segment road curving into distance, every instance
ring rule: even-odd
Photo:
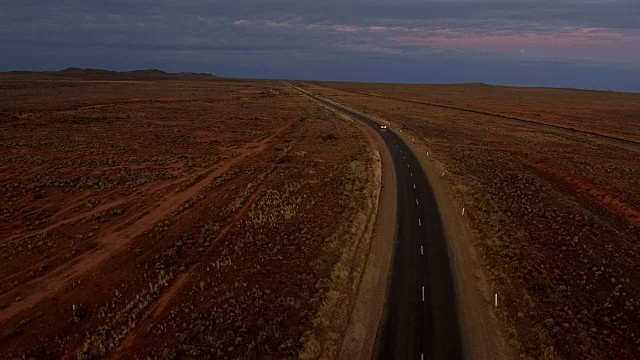
[[[584,130],[575,128],[526,119],[513,116],[461,107],[430,102],[371,93],[348,90],[323,84],[314,84],[326,88],[364,96],[381,98],[427,106],[442,108],[464,112],[501,118],[509,121],[515,124],[529,127],[538,130],[554,132],[560,134],[572,136],[625,148],[634,151],[640,151],[640,142],[630,139],[618,137],[597,132]]]
[[[389,150],[395,167],[397,187],[397,205],[395,246],[391,278],[387,294],[386,315],[380,327],[376,353],[384,359],[463,359],[463,348],[453,276],[450,265],[447,241],[433,191],[419,162],[408,146],[391,129],[381,129],[382,124],[335,103],[289,84],[296,89],[319,102],[352,118],[363,122],[380,134]]]

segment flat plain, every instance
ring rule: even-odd
[[[574,136],[552,128],[530,127],[503,117],[483,114],[489,112],[638,141],[640,95],[560,89],[530,89],[498,87],[480,84],[460,85],[408,85],[340,83],[314,83],[303,85],[310,91],[392,124],[391,128],[412,140],[426,153],[432,176],[440,178],[452,200],[451,204],[462,218],[499,302],[496,308],[508,341],[518,355],[527,358],[635,358],[640,350],[640,144],[617,146],[594,137]],[[403,99],[472,110],[468,111],[399,100]]]
[[[369,245],[366,231],[376,205],[376,174],[380,165],[361,130],[277,82],[214,79],[189,76],[155,80],[150,73],[141,78],[110,79],[108,75],[84,78],[33,74],[16,74],[0,76],[0,280],[0,358],[156,358],[237,358],[261,356],[280,358],[336,354]]]

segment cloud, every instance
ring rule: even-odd
[[[508,62],[525,66],[531,62],[555,64],[559,61],[569,64],[617,67],[627,69],[640,67],[640,24],[637,20],[636,1],[540,0],[337,0],[313,1],[285,0],[224,0],[205,1],[139,0],[135,1],[115,0],[98,1],[78,0],[23,0],[0,3],[0,45],[11,55],[0,58],[0,69],[12,69],[21,67],[48,68],[81,65],[111,67],[142,65],[187,71],[196,66],[202,71],[218,72],[221,68],[237,76],[246,71],[270,70],[298,67],[308,69],[309,77],[320,76],[334,67],[360,60],[362,69],[373,68],[382,63],[429,63],[445,68],[444,57],[449,63],[459,59],[463,64],[480,63],[484,64]],[[397,79],[402,79],[401,71],[396,69]]]

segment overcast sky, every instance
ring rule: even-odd
[[[297,0],[140,0],[136,1],[114,0],[17,0],[0,2],[0,70],[55,70],[73,66],[125,70],[145,68],[158,68],[168,71],[208,72],[223,76],[360,81],[444,83],[475,82],[531,86],[576,87],[640,92],[640,0],[348,0],[301,1]]]

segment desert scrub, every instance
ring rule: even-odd
[[[382,179],[381,157],[376,150],[367,163],[354,161],[349,164],[350,171],[345,189],[349,197],[350,216],[342,221],[341,226],[329,242],[328,249],[331,253],[339,250],[340,256],[334,267],[329,279],[321,279],[316,286],[324,292],[322,303],[313,321],[313,328],[303,336],[304,345],[299,355],[301,359],[320,359],[336,358],[349,317],[368,255],[375,224]]]
[[[136,326],[137,322],[145,316],[145,310],[150,303],[160,295],[174,277],[173,272],[159,269],[155,282],[149,284],[149,289],[139,292],[134,298],[129,301],[121,308],[116,308],[115,302],[109,303],[99,309],[96,315],[97,317],[106,319],[106,323],[90,333],[88,332],[82,347],[82,351],[78,354],[78,358],[86,359],[96,356],[105,356],[107,352],[117,347],[121,340]]]
[[[290,220],[297,216],[304,199],[303,195],[291,196],[291,193],[296,193],[302,186],[300,183],[286,184],[281,190],[270,189],[256,202],[252,203],[249,213],[249,222],[255,226],[261,226],[266,225],[273,226],[281,222]]]
[[[185,181],[178,187],[178,191],[183,191],[189,188],[194,185],[201,180],[205,178],[207,174],[205,173],[199,173],[201,174],[192,175],[189,179]]]

